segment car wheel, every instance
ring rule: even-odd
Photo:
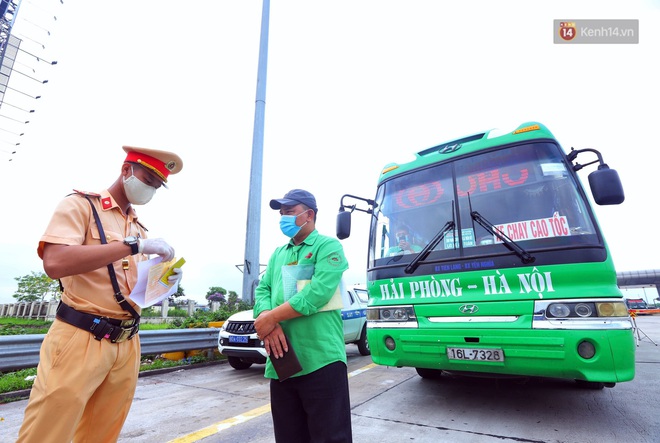
[[[362,330],[361,335],[357,343],[358,349],[360,354],[363,356],[371,355],[370,349],[367,337],[366,325],[365,323]]]
[[[233,357],[229,356],[231,357],[227,357],[229,363],[234,369],[238,370],[242,370],[250,368],[252,364],[253,363],[247,362],[237,357]]]
[[[442,370],[437,369],[421,368],[415,368],[419,376],[426,379],[437,379],[441,378],[442,374]]]

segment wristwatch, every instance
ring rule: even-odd
[[[129,236],[124,238],[124,244],[129,245],[131,248],[131,255],[136,255],[139,251],[139,241],[138,237],[134,236]]]

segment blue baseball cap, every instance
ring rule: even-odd
[[[294,206],[298,204],[302,204],[312,209],[317,213],[317,207],[315,197],[310,192],[300,189],[293,189],[285,194],[283,198],[279,199],[272,199],[270,202],[270,207],[275,210],[280,209],[282,205],[289,206]]]

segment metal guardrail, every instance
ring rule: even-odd
[[[183,329],[151,330],[139,331],[142,355],[158,354],[162,353],[217,348],[219,328],[196,328],[194,329]],[[35,367],[39,362],[39,353],[45,334],[30,334],[28,335],[20,335],[0,336],[0,372],[6,372]]]

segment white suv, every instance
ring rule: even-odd
[[[253,364],[265,364],[267,357],[263,342],[257,336],[254,327],[253,310],[245,310],[230,316],[220,329],[218,340],[218,348],[220,353],[226,356],[230,365],[236,369],[247,369]],[[356,287],[346,290],[342,291],[342,297],[344,306],[341,311],[344,329],[344,340],[346,344],[356,343],[361,356],[371,355],[366,334],[366,311],[368,296],[367,289]]]

